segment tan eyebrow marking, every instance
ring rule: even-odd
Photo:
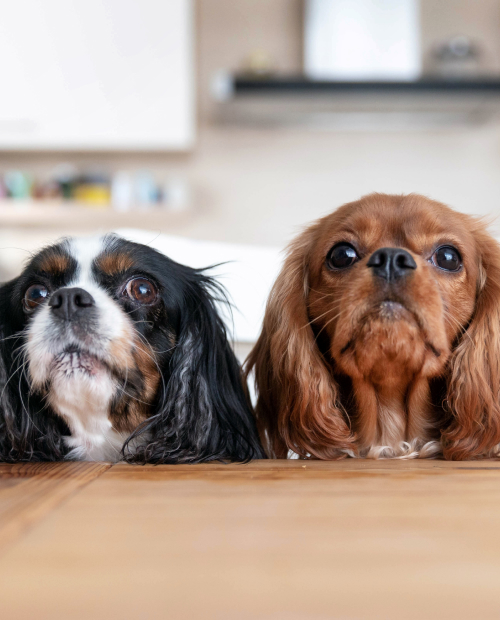
[[[53,253],[47,255],[43,257],[39,265],[39,269],[45,273],[50,274],[57,275],[63,273],[69,269],[70,265],[70,258],[62,254],[57,254]]]
[[[134,263],[129,254],[117,252],[106,253],[99,257],[96,262],[97,267],[103,272],[108,275],[115,275],[124,272],[133,267]]]

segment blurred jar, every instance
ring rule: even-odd
[[[75,200],[82,203],[86,206],[97,208],[105,208],[109,206],[111,199],[110,182],[108,176],[102,173],[87,173],[80,178],[74,187],[73,196]]]
[[[479,74],[480,68],[481,51],[479,46],[464,35],[459,35],[436,45],[432,53],[432,57],[431,68],[433,73],[442,77],[459,79],[475,77]]]

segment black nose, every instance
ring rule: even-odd
[[[62,288],[55,292],[50,299],[49,305],[56,316],[66,320],[71,320],[81,313],[95,305],[95,300],[88,292],[81,288]]]
[[[412,256],[406,250],[399,248],[381,248],[373,253],[367,262],[367,266],[373,269],[374,274],[389,281],[404,277],[410,273],[410,270],[415,270],[417,266]]]

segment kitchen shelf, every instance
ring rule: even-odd
[[[361,94],[427,93],[432,94],[491,94],[500,96],[500,78],[490,79],[468,79],[458,80],[432,79],[428,78],[415,81],[342,81],[314,80],[299,76],[259,78],[254,78],[242,75],[231,76],[232,86],[232,91],[235,96],[250,94],[268,95],[279,94],[335,94],[339,93],[348,94],[356,93]]]
[[[178,224],[193,217],[192,209],[187,209],[180,211],[171,211],[157,207],[148,209],[139,208],[124,212],[118,212],[110,208],[96,208],[82,205],[76,202],[19,200],[1,200],[0,205],[0,228],[46,229],[76,231],[84,233],[96,230],[112,230],[118,228],[165,229],[170,225]]]
[[[313,80],[300,76],[276,76],[265,78],[258,78],[242,74],[226,74],[226,85],[219,81],[219,105],[217,109],[217,120],[222,124],[268,127],[305,127],[322,130],[337,131],[432,131],[446,128],[484,125],[500,119],[500,78],[451,80],[428,78],[415,81],[339,81]]]

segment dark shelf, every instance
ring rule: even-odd
[[[345,81],[332,81],[312,80],[302,77],[287,77],[253,78],[237,74],[233,79],[233,91],[234,95],[255,94],[311,94],[323,93],[327,94],[338,93],[419,93],[446,94],[483,93],[500,94],[500,79],[453,80],[437,79],[428,78],[415,81],[363,81],[359,82]]]

